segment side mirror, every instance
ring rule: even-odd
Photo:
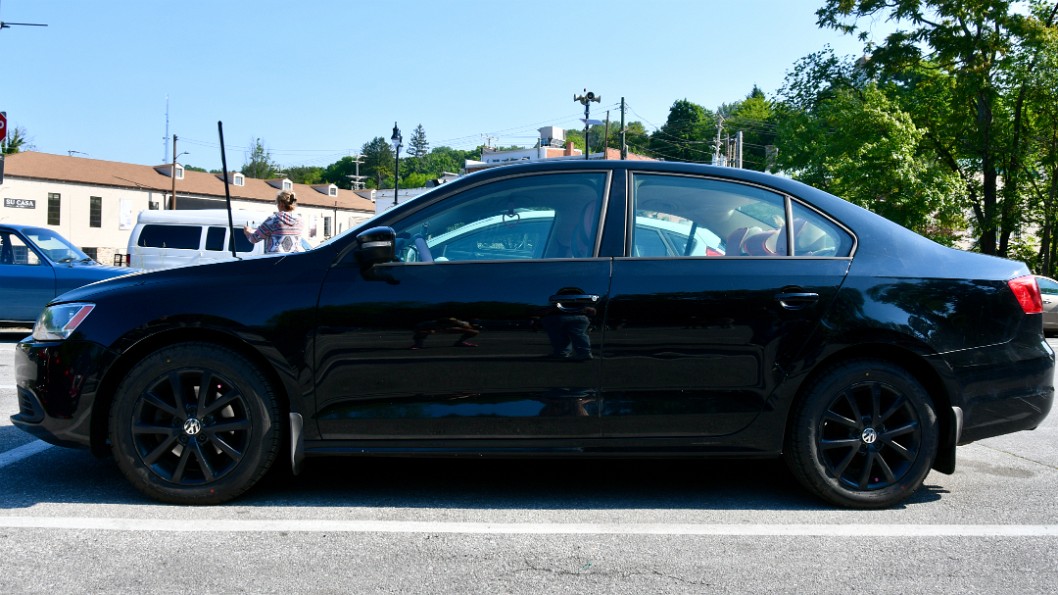
[[[384,226],[367,229],[356,236],[357,245],[354,251],[356,258],[362,269],[368,269],[377,264],[388,263],[396,260],[396,234],[393,228]]]

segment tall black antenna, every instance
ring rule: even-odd
[[[0,20],[0,30],[8,28],[12,26],[25,26],[44,27],[48,26],[47,24],[37,23],[6,22]]]

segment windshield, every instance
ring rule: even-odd
[[[38,251],[42,253],[50,260],[57,263],[68,263],[75,262],[94,263],[95,261],[89,257],[78,248],[59,235],[46,229],[24,229],[23,233],[29,242],[35,245]]]

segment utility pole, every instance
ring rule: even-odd
[[[717,133],[714,145],[714,150],[713,165],[721,165],[721,155],[720,151],[722,136],[721,138],[723,127],[723,116],[718,114]]]
[[[606,122],[604,130],[603,157],[605,161],[608,157],[608,142],[610,122],[610,111],[608,110],[605,122]]]
[[[736,151],[737,167],[742,170],[743,166],[743,131],[737,131],[736,140]]]
[[[626,161],[628,152],[626,142],[626,133],[625,110],[625,98],[621,97],[621,128],[620,135],[621,159]]]
[[[363,188],[363,181],[367,176],[360,176],[359,168],[362,163],[363,155],[361,154],[356,154],[354,163],[356,167],[356,175],[347,175],[345,176],[351,180],[351,186],[353,190],[358,190]]]

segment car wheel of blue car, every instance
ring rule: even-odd
[[[255,365],[231,349],[207,343],[183,343],[164,348],[146,357],[132,369],[117,391],[110,418],[110,437],[118,467],[140,491],[155,499],[181,504],[215,504],[235,498],[253,486],[268,471],[278,452],[281,432],[277,402],[271,386]]]
[[[805,487],[827,501],[847,507],[869,509],[886,508],[903,500],[920,488],[931,468],[937,451],[938,433],[936,416],[932,402],[922,385],[907,371],[893,364],[877,360],[853,360],[829,369],[809,384],[794,409],[787,435],[786,461],[793,474]]]

